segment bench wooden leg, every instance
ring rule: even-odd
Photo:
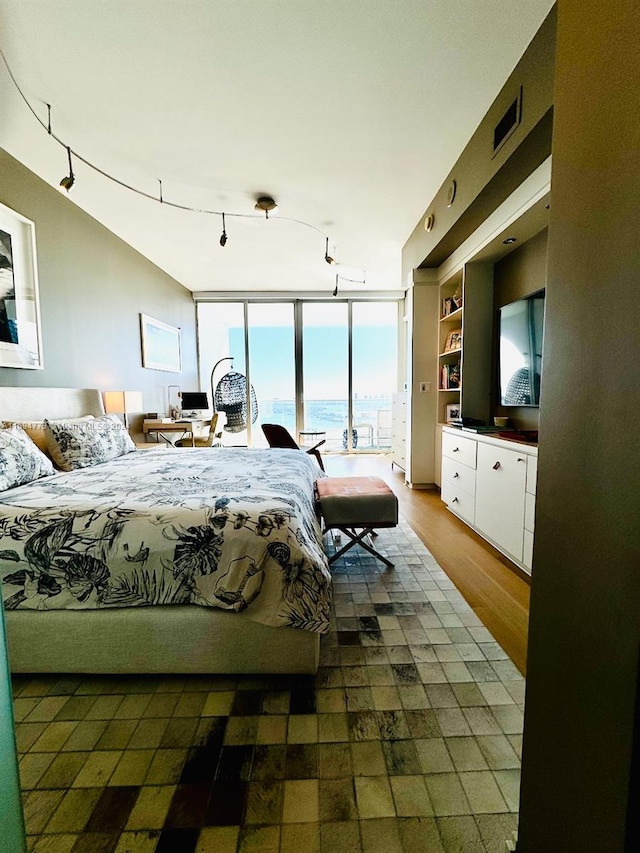
[[[393,568],[394,564],[381,554],[363,539],[368,535],[377,535],[373,529],[368,527],[363,528],[359,533],[354,529],[350,529],[346,527],[336,527],[330,529],[337,529],[346,534],[351,540],[328,559],[329,565],[334,562],[355,545],[358,544],[370,553],[382,561],[388,567]],[[329,531],[325,529],[325,534]]]

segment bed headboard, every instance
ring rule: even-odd
[[[85,415],[98,416],[104,414],[103,402],[101,392],[97,389],[52,388],[42,387],[14,387],[0,386],[0,421],[40,421],[45,418],[52,419],[61,419],[81,417]]]

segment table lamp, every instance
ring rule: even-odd
[[[124,425],[128,428],[128,422],[127,415],[130,413],[141,412],[143,409],[142,394],[138,391],[103,391],[105,413],[109,414],[114,413],[123,415]]]

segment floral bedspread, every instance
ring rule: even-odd
[[[188,603],[246,612],[249,618],[270,626],[288,626],[322,633],[329,629],[330,576],[313,505],[313,482],[322,474],[312,457],[299,450],[193,448],[136,452],[90,468],[53,475],[0,494],[0,571],[5,609],[83,609]]]

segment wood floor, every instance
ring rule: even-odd
[[[502,555],[447,510],[441,500],[439,490],[413,490],[404,485],[404,474],[395,467],[392,472],[389,455],[333,455],[327,454],[322,457],[329,476],[381,476],[398,496],[400,511],[479,617],[504,649],[521,672],[525,675],[530,590],[528,579]]]

